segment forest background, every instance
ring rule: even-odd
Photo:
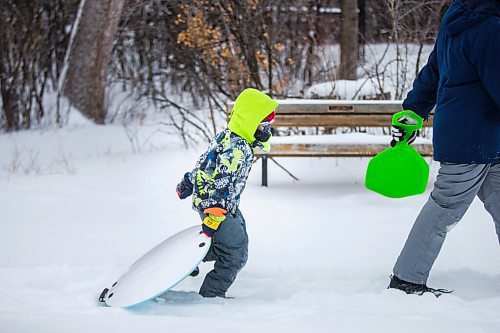
[[[226,102],[234,99],[244,87],[256,87],[277,98],[304,98],[309,87],[323,82],[356,81],[359,87],[369,85],[377,91],[371,95],[355,94],[354,99],[404,99],[414,77],[425,63],[425,52],[435,39],[441,17],[451,1],[447,0],[343,0],[213,0],[172,1],[146,0],[8,0],[0,2],[1,31],[0,36],[0,132],[51,126],[65,126],[71,105],[97,124],[139,122],[151,114],[160,115],[165,128],[179,132],[186,142],[195,137],[209,139],[217,129],[217,119],[224,119]],[[341,99],[333,90],[329,93],[311,97]],[[340,50],[336,53],[329,52],[332,47]]]

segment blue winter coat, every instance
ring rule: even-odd
[[[500,162],[500,0],[456,0],[450,7],[443,18],[441,27],[434,48],[426,64],[417,77],[403,105],[404,109],[413,110],[424,118],[427,118],[433,107],[436,106],[433,131],[434,159],[442,162],[472,164],[495,163]]]

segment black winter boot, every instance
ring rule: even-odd
[[[398,289],[408,294],[422,295],[427,292],[434,294],[437,298],[443,294],[450,293],[454,290],[436,289],[428,287],[424,284],[418,284],[402,280],[395,275],[391,275],[390,278],[391,280],[388,289]]]

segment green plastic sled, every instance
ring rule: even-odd
[[[421,155],[412,147],[407,142],[412,131],[421,129],[423,123],[423,119],[413,111],[407,110],[393,114],[392,124],[404,128],[407,133],[403,141],[397,143],[395,147],[388,148],[371,159],[368,165],[365,181],[365,185],[368,189],[390,198],[400,198],[420,194],[424,192],[427,185],[429,174],[429,165]],[[397,121],[405,116],[415,120],[416,124],[405,124]]]

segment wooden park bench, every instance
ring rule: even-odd
[[[276,111],[277,116],[272,128],[298,128],[317,127],[329,129],[343,128],[347,129],[372,127],[386,127],[388,134],[393,114],[402,110],[401,101],[375,101],[351,100],[347,101],[337,100],[277,100],[280,104]],[[288,137],[293,141],[297,137],[297,143],[272,143],[272,148],[269,153],[257,152],[256,157],[262,159],[262,186],[268,186],[267,162],[269,158],[289,173],[292,177],[296,178],[273,159],[279,157],[372,157],[389,147],[389,142],[381,143],[300,143],[300,135]],[[433,148],[431,143],[422,143],[411,145],[423,156],[433,156]],[[424,127],[432,127],[433,121],[432,113],[428,120],[424,122]],[[228,116],[232,110],[233,102],[227,104]]]

